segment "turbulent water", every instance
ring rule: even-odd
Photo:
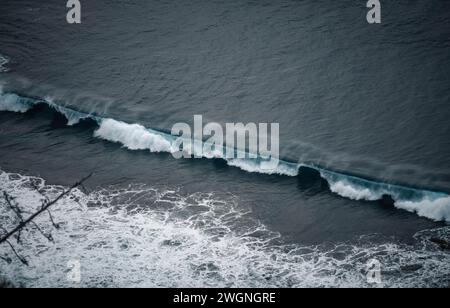
[[[79,260],[83,266],[83,286],[198,287],[320,287],[338,286],[345,287],[369,286],[365,275],[367,262],[375,257],[384,264],[383,275],[387,277],[381,286],[447,286],[450,268],[450,255],[433,246],[428,240],[433,236],[448,235],[447,229],[432,230],[416,234],[413,247],[391,242],[375,246],[362,239],[358,243],[323,246],[284,245],[280,234],[269,230],[262,224],[253,218],[249,209],[240,206],[235,196],[198,193],[186,196],[178,191],[157,189],[141,185],[132,185],[124,188],[108,188],[86,194],[78,190],[63,200],[52,212],[61,229],[57,231],[51,231],[47,217],[39,220],[47,232],[53,232],[56,244],[49,243],[37,230],[22,235],[26,240],[18,251],[30,261],[30,268],[25,267],[17,260],[1,267],[4,274],[16,281],[27,281],[28,286],[71,286],[66,277],[67,263],[73,260]],[[1,190],[7,190],[18,203],[27,204],[27,211],[38,210],[43,195],[55,198],[65,187],[46,185],[42,179],[1,172]],[[13,227],[14,223],[2,209],[2,226]]]
[[[4,0],[0,12],[0,190],[10,195],[29,213],[38,207],[44,195],[50,198],[93,171],[85,189],[75,191],[51,210],[62,229],[52,231],[56,243],[48,243],[36,228],[29,228],[17,249],[31,264],[23,268],[8,246],[0,246],[0,273],[14,283],[29,286],[67,286],[67,261],[79,260],[83,269],[82,286],[245,286],[249,287],[366,286],[367,261],[377,258],[382,264],[382,286],[450,286],[449,252],[436,243],[449,241],[450,203],[450,109],[449,6],[447,2],[384,3],[383,25],[369,25],[365,20],[365,2],[343,1],[195,1],[175,3],[170,1],[99,1],[83,3],[83,24],[69,26],[64,19],[66,8],[57,1],[45,3]],[[203,153],[203,159],[174,160],[175,137],[168,133],[175,122],[191,122],[196,113],[213,122],[276,122],[280,124],[280,161],[276,170],[266,170],[262,159],[228,159],[213,151]],[[0,201],[1,226],[7,231],[17,222],[4,200]],[[49,216],[39,218],[44,232],[50,232]]]

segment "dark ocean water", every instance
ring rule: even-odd
[[[382,1],[382,25],[369,25],[366,21],[366,1],[114,1],[110,0],[82,1],[82,25],[67,25],[65,1],[2,1],[0,5],[0,150],[1,188],[33,208],[39,200],[28,184],[35,181],[51,195],[94,171],[84,190],[67,200],[55,214],[66,226],[55,234],[60,250],[46,243],[30,230],[30,241],[20,248],[33,264],[29,269],[0,263],[1,272],[28,286],[67,285],[64,269],[68,260],[81,260],[87,274],[82,284],[93,286],[365,286],[365,264],[373,257],[384,263],[384,286],[449,286],[450,255],[429,241],[430,237],[449,238],[450,213],[450,3],[446,1]],[[157,154],[154,148],[168,141],[167,133],[176,122],[191,122],[195,114],[202,114],[205,122],[279,122],[282,165],[278,174],[265,174],[253,163],[205,159],[175,160],[166,149]],[[7,215],[2,212],[2,225],[9,226]],[[127,124],[137,124],[152,130],[146,131]],[[0,247],[0,252],[8,253],[7,247]]]

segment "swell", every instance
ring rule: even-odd
[[[340,196],[353,200],[361,200],[372,201],[390,198],[395,207],[402,209],[433,220],[450,222],[450,197],[447,193],[382,182],[350,174],[339,172],[306,162],[294,162],[280,159],[277,167],[271,169],[267,167],[267,161],[262,157],[242,159],[231,159],[223,157],[220,153],[226,153],[226,148],[221,151],[217,151],[212,147],[207,151],[200,152],[207,144],[201,141],[196,141],[187,151],[191,154],[196,154],[208,159],[224,159],[228,165],[236,167],[248,172],[289,176],[301,176],[302,170],[309,169],[320,175],[320,177],[327,181],[330,191]],[[148,150],[152,152],[158,152],[173,153],[178,151],[175,141],[177,137],[165,132],[145,127],[139,124],[130,124],[114,119],[99,116],[92,113],[88,114],[77,110],[56,104],[50,99],[42,99],[23,96],[13,93],[3,93],[0,87],[0,111],[4,111],[25,113],[36,105],[45,104],[52,109],[66,117],[68,125],[75,125],[86,118],[95,122],[98,126],[94,133],[94,137],[121,144],[129,150]]]

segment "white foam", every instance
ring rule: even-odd
[[[413,212],[420,216],[424,217],[438,221],[445,221],[450,224],[450,198],[448,195],[447,197],[437,198],[438,199],[427,198],[417,201],[408,201],[404,200],[395,202],[395,206],[398,208]]]
[[[94,136],[100,138],[110,141],[123,144],[127,148],[131,150],[149,150],[152,152],[165,152],[172,153],[176,150],[169,138],[173,136],[167,136],[153,132],[141,125],[135,124],[129,124],[111,119],[103,119],[100,124],[100,127],[94,132]],[[280,162],[275,168],[269,168],[273,163],[262,161],[258,161],[255,159],[225,159],[229,166],[237,167],[248,172],[254,172],[266,174],[276,174],[292,176],[296,176],[298,172],[298,167],[293,165],[291,166],[285,165]],[[210,151],[204,151],[204,148],[211,148],[209,147],[204,147],[204,144],[200,142],[187,142],[184,146],[184,150],[191,155],[195,155],[210,159],[213,158],[223,158],[223,151],[216,150]]]
[[[290,176],[298,176],[298,166],[292,165],[287,165],[280,162],[275,167],[271,167],[275,165],[268,161],[261,161],[249,159],[227,159],[228,165],[240,168],[242,170],[253,173],[259,173],[272,175],[273,174],[283,175]]]
[[[129,124],[111,119],[103,119],[100,124],[100,127],[95,131],[94,136],[100,138],[110,141],[123,144],[127,148],[131,150],[149,150],[152,152],[171,152],[172,150],[171,143],[160,135],[153,133],[141,125],[135,124]]]
[[[29,101],[15,94],[7,93],[6,94],[1,91],[0,92],[0,111],[18,112],[23,113],[27,112],[30,108],[31,110],[32,105]]]
[[[338,179],[337,177],[326,172],[321,172],[321,176],[326,179],[329,184],[331,191],[341,196],[354,200],[360,200],[373,201],[380,200],[385,195],[391,196],[394,200],[395,207],[415,213],[420,216],[428,218],[437,221],[443,221],[450,222],[450,196],[444,194],[431,192],[421,191],[422,196],[406,200],[400,197],[398,192],[390,189],[388,184],[384,190],[381,186],[378,189],[373,187],[369,188],[351,182],[342,177]]]
[[[15,244],[16,248],[30,263],[29,267],[23,266],[12,254],[8,246],[0,245],[0,256],[8,256],[13,261],[9,264],[0,259],[0,274],[14,283],[32,287],[242,287],[366,287],[366,262],[375,257],[383,264],[383,271],[392,273],[382,276],[382,286],[388,287],[435,286],[445,287],[450,271],[450,255],[436,248],[425,249],[395,244],[360,246],[342,244],[326,248],[282,244],[278,234],[269,230],[252,216],[247,208],[239,204],[239,200],[234,197],[212,194],[183,195],[175,190],[162,190],[140,185],[133,185],[126,188],[113,188],[96,191],[87,195],[77,190],[53,207],[52,212],[55,221],[60,224],[60,230],[53,230],[46,214],[36,221],[44,232],[52,232],[56,243],[50,243],[33,227],[22,234],[22,245]],[[40,206],[43,198],[30,184],[38,187],[44,195],[54,199],[65,187],[46,185],[42,179],[0,172],[0,191],[5,191],[21,205],[28,215]],[[16,224],[13,214],[0,197],[0,225],[8,230]],[[72,259],[81,263],[81,284],[75,284],[67,280],[68,264]],[[402,266],[420,264],[419,269],[402,273]],[[440,229],[440,237],[448,233],[449,229]]]
[[[348,181],[344,180],[333,181],[328,179],[325,175],[324,178],[328,181],[331,191],[343,197],[348,198],[352,200],[360,200],[375,201],[381,199],[384,193],[382,192],[377,192],[365,187],[358,186],[350,183]]]

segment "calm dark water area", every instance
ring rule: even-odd
[[[382,25],[368,25],[366,1],[246,1],[242,0],[144,1],[82,0],[82,25],[67,25],[65,1],[1,0],[0,9],[0,152],[1,188],[33,204],[33,193],[26,184],[36,176],[50,192],[68,186],[94,171],[79,202],[87,209],[78,215],[70,201],[65,202],[59,219],[71,220],[70,227],[59,232],[61,251],[50,249],[43,253],[31,244],[22,250],[36,260],[28,271],[0,263],[0,271],[29,286],[66,285],[63,275],[50,273],[49,266],[64,268],[68,258],[89,260],[90,277],[82,282],[87,286],[357,286],[366,284],[361,272],[368,259],[379,256],[387,268],[386,286],[449,286],[450,256],[428,240],[433,237],[447,238],[450,215],[450,1],[382,1]],[[130,133],[130,140],[114,141],[96,133],[105,118],[168,133],[176,122],[191,123],[197,113],[207,122],[280,123],[280,158],[300,165],[317,166],[326,173],[304,167],[296,174],[264,174],[255,169],[233,167],[222,159],[174,159],[170,153],[130,149],[130,143],[140,136]],[[415,191],[408,199],[391,184]],[[408,272],[404,266],[420,264],[420,269]],[[138,226],[149,233],[127,233]],[[68,107],[70,115],[54,106]],[[79,115],[96,115],[82,120]],[[70,232],[80,235],[75,241]]]

